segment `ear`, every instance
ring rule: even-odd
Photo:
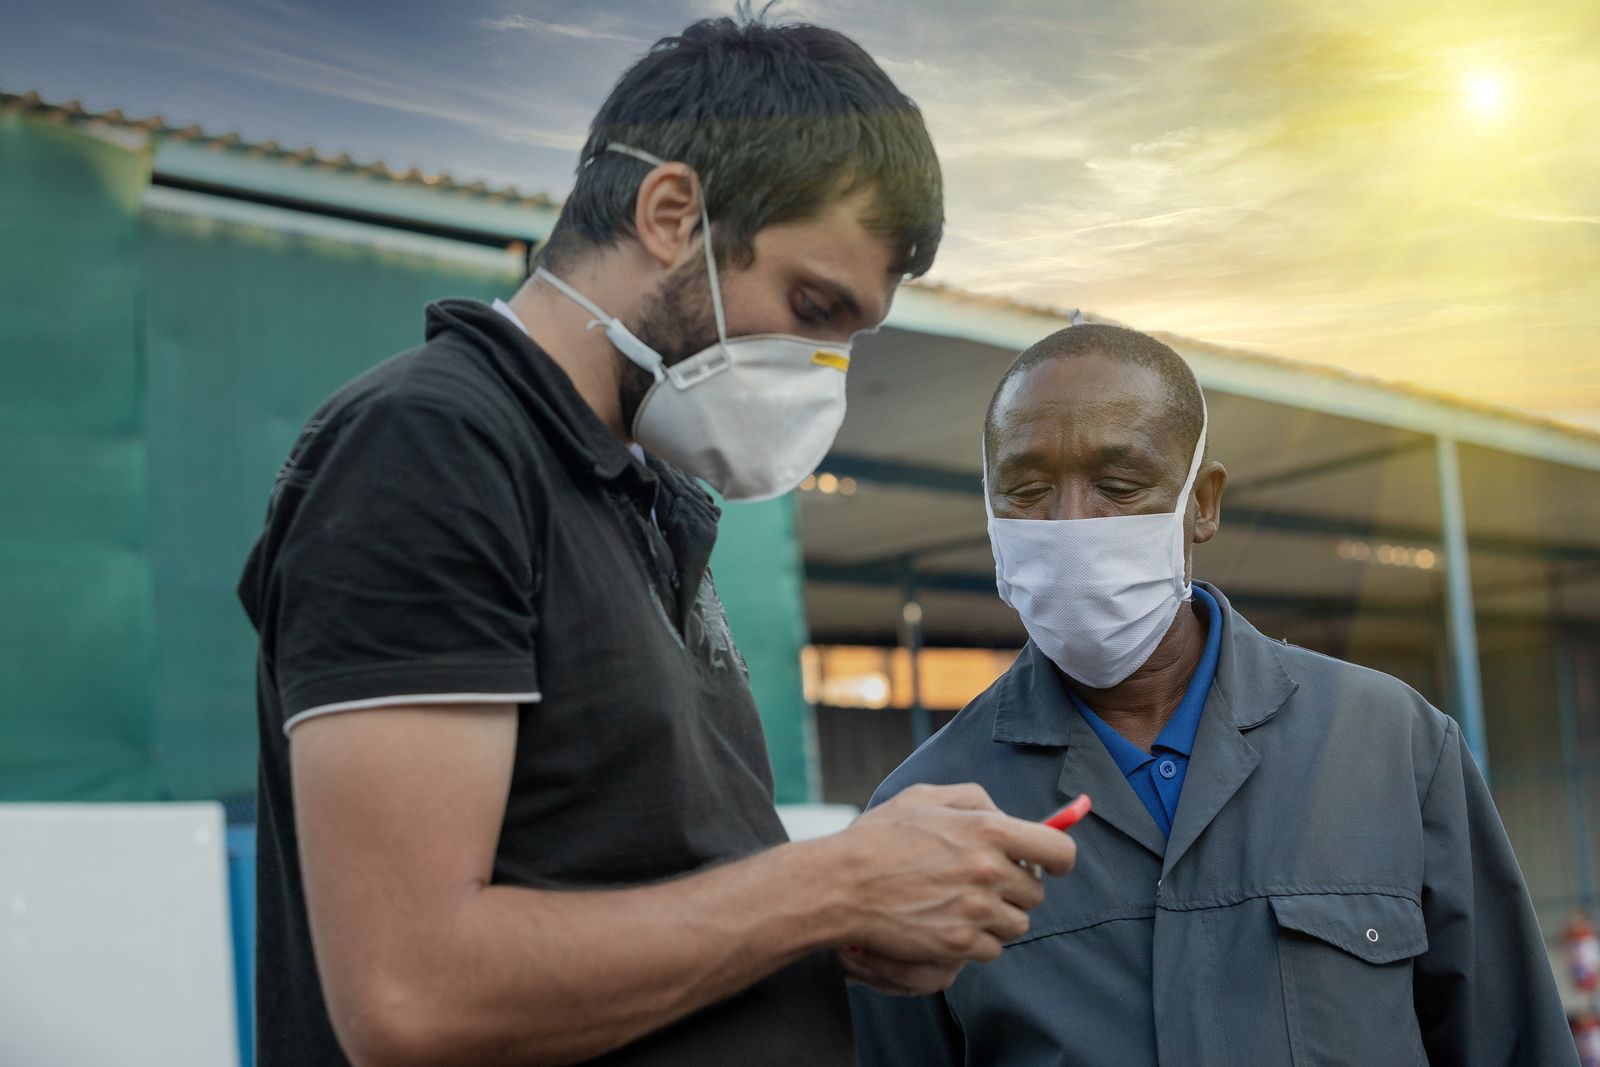
[[[1227,482],[1227,472],[1221,463],[1213,460],[1203,464],[1197,475],[1195,492],[1196,512],[1192,539],[1195,544],[1205,544],[1214,537],[1220,525],[1223,496]]]
[[[636,197],[634,225],[638,239],[648,255],[665,269],[675,268],[700,250],[694,233],[701,220],[701,183],[691,167],[681,162],[669,162],[654,167],[644,178]]]

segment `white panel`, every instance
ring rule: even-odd
[[[238,1062],[223,809],[216,803],[0,805],[0,1064],[30,1067],[230,1067]]]
[[[844,829],[852,823],[859,813],[859,809],[851,804],[818,804],[777,805],[777,811],[787,833],[792,841],[803,841],[831,834]]]

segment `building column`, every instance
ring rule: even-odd
[[[1553,648],[1555,659],[1555,687],[1562,753],[1562,770],[1569,811],[1570,833],[1578,894],[1583,908],[1592,914],[1600,904],[1595,885],[1591,851],[1591,827],[1584,793],[1583,756],[1581,745],[1574,664],[1575,652],[1570,638],[1557,618]]]
[[[1452,672],[1452,713],[1461,726],[1464,739],[1485,779],[1489,777],[1489,768],[1474,606],[1459,459],[1456,441],[1440,435],[1436,440],[1446,587],[1446,617]]]
[[[923,703],[920,680],[920,659],[923,642],[923,609],[916,597],[915,571],[908,563],[904,572],[900,633],[902,646],[909,652],[911,697],[910,716],[913,748],[920,746],[931,734],[931,716]]]

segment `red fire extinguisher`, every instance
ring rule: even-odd
[[[1590,1013],[1571,1020],[1572,1033],[1578,1050],[1580,1067],[1600,1067],[1600,1020]]]
[[[1600,988],[1600,937],[1593,926],[1582,913],[1574,913],[1566,933],[1573,983],[1578,990],[1587,993],[1593,993]]]

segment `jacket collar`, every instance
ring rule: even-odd
[[[1061,674],[1031,641],[998,686],[993,741],[1066,749],[1057,788],[1064,801],[1086,792],[1093,796],[1095,814],[1163,859],[1165,870],[1174,865],[1253,771],[1260,758],[1243,734],[1273,717],[1298,687],[1284,666],[1274,644],[1238,615],[1216,587],[1206,584],[1221,610],[1223,633],[1216,677],[1201,716],[1184,791],[1170,837],[1166,839],[1088,723],[1074,711]]]
[[[1225,596],[1211,583],[1200,583],[1217,601],[1222,619],[1223,633],[1216,676],[1212,686],[1226,697],[1226,707],[1221,712],[1236,729],[1248,730],[1269,720],[1298,687],[1278,656],[1277,643],[1265,637],[1232,608]],[[1081,720],[1073,708],[1059,669],[1030,640],[997,687],[993,740],[997,742],[1062,748],[1071,742],[1074,723]],[[1212,712],[1219,702],[1209,699],[1201,719]]]

